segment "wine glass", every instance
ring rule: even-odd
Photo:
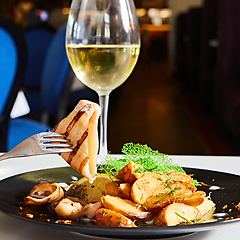
[[[136,64],[140,51],[140,38],[138,21],[133,0],[73,0],[71,6],[67,24],[66,35],[66,49],[68,58],[71,66],[77,77],[83,84],[96,91],[99,97],[99,103],[101,108],[100,125],[100,142],[98,158],[98,162],[105,159],[108,153],[107,138],[107,121],[109,98],[111,91],[119,86],[128,78]]]

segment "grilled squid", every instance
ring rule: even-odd
[[[101,202],[91,203],[84,206],[84,208],[80,201],[76,201],[72,199],[67,198],[63,198],[58,204],[55,208],[55,211],[58,216],[62,218],[69,219],[75,219],[84,217],[90,219],[94,218],[95,215],[97,210],[102,207],[102,206]]]
[[[33,204],[36,205],[43,205],[48,204],[54,201],[57,201],[63,198],[64,196],[64,191],[60,186],[59,184],[55,183],[41,183],[37,185],[30,191],[30,192],[28,196],[24,198],[24,204],[27,205]]]
[[[69,153],[61,153],[62,158],[73,168],[89,179],[90,182],[93,182],[95,178],[97,170],[96,167],[96,160],[98,149],[98,134],[97,129],[98,119],[101,113],[101,109],[99,105],[95,103],[85,100],[80,100],[76,107],[74,109],[67,117],[62,120],[54,127],[53,131],[64,135],[71,141],[73,151]]]
[[[85,205],[79,214],[79,218],[85,217],[85,218],[89,219],[93,219],[95,217],[96,213],[96,211],[102,207],[103,207],[102,203],[100,202],[95,202],[97,203],[92,203]]]
[[[55,211],[58,216],[62,218],[73,219],[79,218],[79,215],[83,207],[81,203],[77,201],[74,201],[68,198],[63,198],[58,204],[55,208]]]

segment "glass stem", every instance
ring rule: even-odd
[[[99,103],[101,108],[100,125],[100,139],[99,152],[97,162],[99,163],[105,159],[108,153],[107,138],[107,125],[108,111],[109,99],[109,95],[99,95]]]

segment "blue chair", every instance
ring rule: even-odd
[[[24,42],[14,24],[6,19],[0,16],[0,73],[1,71],[0,78],[0,151],[5,151],[6,149],[8,129],[10,114],[22,81],[24,73],[26,60],[25,57],[25,48]]]
[[[66,109],[68,96],[73,77],[74,76],[67,57],[65,47],[65,36],[66,28],[64,27],[55,33],[49,46],[45,57],[42,71],[41,75],[40,90],[40,94],[38,98],[33,94],[27,95],[33,98],[30,101],[40,103],[41,109],[40,115],[42,124],[37,123],[41,131],[52,130],[52,129],[49,125],[53,126],[63,118],[66,116]],[[32,135],[32,129],[36,130],[36,121],[24,118],[15,119],[11,121],[12,125],[10,126],[8,144],[8,150],[13,148],[17,144],[26,138],[26,135]],[[22,127],[28,120],[29,128],[25,130],[25,134],[24,139],[20,134],[16,134],[16,138],[11,138],[15,131],[18,132],[18,130],[23,128]],[[54,117],[54,120],[50,123],[49,118]]]
[[[40,93],[42,108],[41,121],[46,124],[50,124],[54,125],[66,116],[66,111],[71,85],[74,78],[74,74],[70,66],[67,56],[65,46],[65,40],[66,26],[64,26],[56,33],[52,40],[47,53],[45,60],[41,77],[41,89]],[[50,123],[51,118],[53,118],[52,122]]]
[[[65,48],[65,37],[66,27],[64,26],[54,34],[47,49],[41,70],[38,63],[41,62],[35,55],[40,51],[35,47],[36,41],[32,36],[37,34],[42,35],[47,34],[44,28],[45,32],[40,28],[31,31],[25,36],[27,40],[27,45],[30,52],[28,55],[32,56],[31,63],[28,63],[27,74],[25,77],[24,86],[24,91],[28,102],[30,106],[30,113],[28,116],[39,120],[43,123],[53,126],[63,118],[70,111],[74,108],[80,99],[98,100],[96,93],[92,90],[85,87],[82,89],[71,92],[71,85],[74,78],[74,74],[69,64]],[[39,77],[38,82],[40,90],[38,92],[34,90],[38,87],[34,79],[35,71]],[[46,51],[47,42],[44,42],[45,48]],[[31,33],[32,37],[27,36]],[[31,43],[32,40],[35,43]],[[33,91],[28,91],[32,89]]]
[[[71,85],[74,75],[67,58],[65,47],[65,37],[66,27],[64,26],[59,30],[55,33],[50,43],[47,51],[45,57],[41,73],[39,73],[40,77],[40,91],[37,97],[36,92],[26,92],[26,98],[30,104],[31,110],[35,115],[38,114],[39,115],[39,119],[42,123],[53,126],[58,122],[64,117],[66,116],[66,110],[68,101],[68,97]],[[35,106],[33,110],[31,106]],[[29,116],[31,117],[31,111]]]
[[[50,44],[55,32],[52,28],[43,26],[39,26],[26,29],[24,34],[26,42],[27,48],[27,60],[26,73],[24,78],[23,87],[24,92],[30,108],[30,116],[38,116],[41,110],[41,106],[40,101],[35,101],[40,98],[41,80],[41,76],[46,55]]]
[[[0,16],[0,86],[0,151],[6,151],[11,149],[23,140],[36,133],[45,131],[49,127],[34,121],[26,119],[10,119],[10,114],[18,92],[22,84],[24,76],[26,65],[26,47],[24,38],[21,32],[11,21]]]
[[[44,61],[42,72],[41,74],[40,91],[39,97],[36,97],[35,93],[29,94],[28,95],[31,99],[31,103],[36,102],[34,105],[40,104],[41,108],[40,115],[40,120],[42,124],[37,123],[39,127],[37,130],[36,121],[30,119],[22,118],[18,119],[14,119],[11,123],[9,131],[8,146],[8,150],[12,149],[14,146],[29,136],[33,135],[33,129],[39,132],[53,129],[49,125],[53,126],[63,118],[66,114],[67,99],[72,81],[73,77],[73,73],[69,64],[65,48],[65,34],[67,28],[63,27],[54,35],[50,44],[47,51]],[[25,134],[23,138],[20,133],[22,126],[26,124],[26,119],[28,122],[29,128],[25,130]],[[53,116],[54,118],[53,122],[50,123],[49,119]],[[10,137],[16,135],[14,139]],[[18,134],[13,134],[16,132]]]

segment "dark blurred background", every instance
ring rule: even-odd
[[[109,151],[113,153],[120,153],[122,145],[126,142],[132,142],[146,144],[153,148],[168,154],[213,155],[239,155],[240,123],[240,69],[239,65],[240,53],[240,38],[239,34],[240,16],[240,0],[135,0],[136,7],[140,25],[142,46],[139,60],[132,74],[124,84],[110,94],[108,139]],[[0,15],[10,19],[24,31],[30,27],[47,26],[56,31],[66,24],[71,1],[67,0],[0,0]],[[71,111],[77,101],[84,97],[84,93],[77,95],[73,90],[77,86],[79,81],[74,77],[69,95],[75,96],[75,104],[66,104],[66,114]],[[30,113],[28,117],[39,120],[38,116]],[[53,127],[56,123],[56,119],[51,119],[49,123]],[[97,96],[93,92],[91,98],[97,100]],[[70,101],[68,97],[65,101]]]

